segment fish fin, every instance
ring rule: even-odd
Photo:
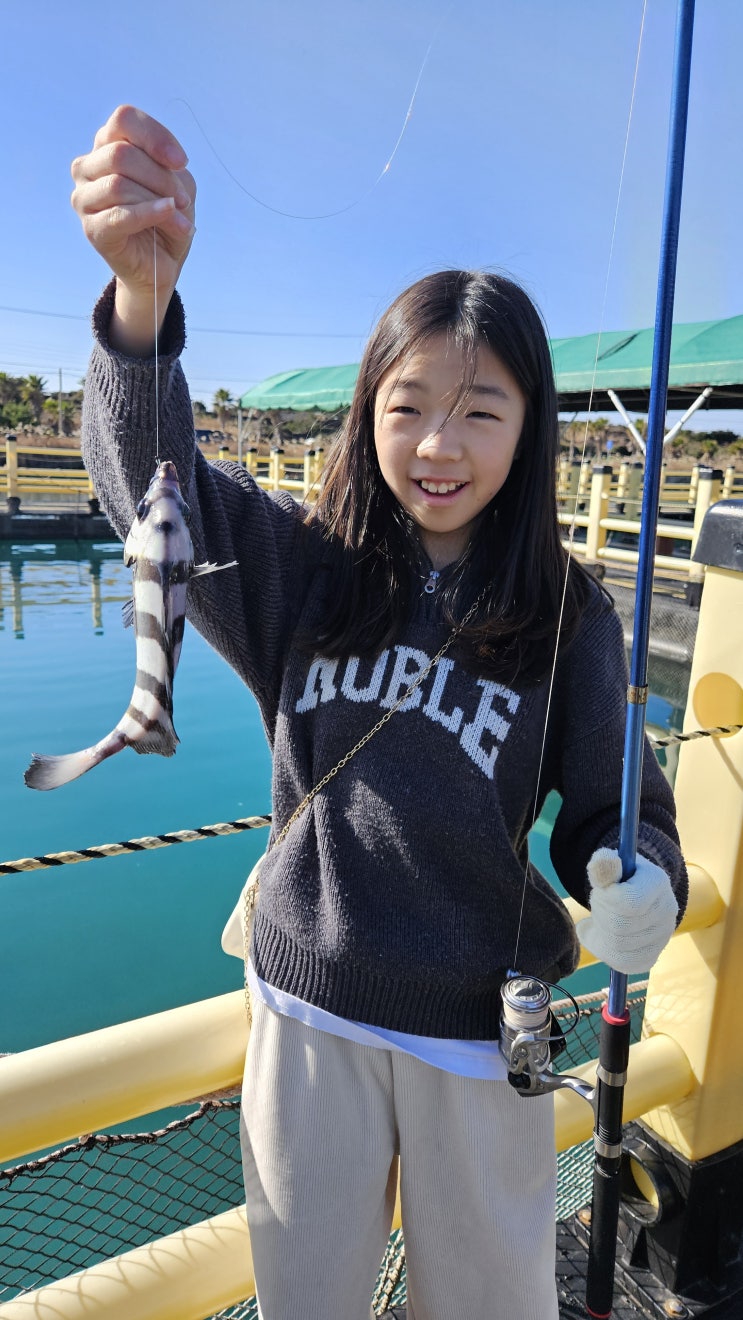
[[[70,754],[54,756],[33,755],[32,760],[24,775],[25,784],[30,788],[41,790],[51,790],[78,778],[99,763],[102,757],[95,755],[95,749],[90,748]]]
[[[152,728],[136,738],[132,738],[129,743],[133,750],[139,754],[157,754],[167,757],[174,756],[179,739],[172,725],[168,729],[158,724]]]
[[[196,565],[192,568],[190,576],[192,577],[201,576],[228,568],[237,566],[238,561],[233,561],[223,565],[219,565],[207,563]]]
[[[122,609],[122,623],[125,629],[133,625],[134,621],[134,602],[133,598],[124,603]]]

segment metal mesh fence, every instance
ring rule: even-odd
[[[43,1157],[0,1173],[0,1299],[67,1275],[228,1209],[241,1201],[242,1190],[238,1124],[238,1099],[225,1102],[205,1102],[190,1114],[154,1132],[92,1135]]]
[[[239,1098],[204,1101],[190,1113],[154,1131],[139,1133],[97,1133],[37,1158],[0,1171],[0,1302],[239,1205],[243,1196],[239,1144]],[[592,1145],[589,1141],[558,1155],[557,1219],[564,1218],[589,1199],[592,1173]],[[565,1072],[596,1055],[601,1010],[606,994],[604,990],[579,998],[580,1019],[567,1038],[567,1050],[560,1056],[560,1069]],[[404,1246],[400,1232],[392,1235],[380,1273],[373,1303],[378,1315],[405,1302]],[[255,1320],[257,1313],[252,1298],[218,1313],[212,1320]],[[645,984],[629,987],[634,1039],[639,1039]],[[564,1029],[575,1016],[567,999],[553,1006]]]

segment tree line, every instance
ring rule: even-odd
[[[84,381],[80,380],[78,388],[60,393],[49,386],[48,382],[39,375],[16,376],[0,371],[0,431],[38,430],[58,432],[71,437],[79,427]],[[236,402],[227,389],[219,389],[214,393],[213,412],[218,417],[220,429],[224,428],[226,418],[235,414]],[[210,415],[204,404],[196,401],[194,407],[195,416]]]
[[[560,423],[561,450],[570,458],[577,458],[585,450],[586,457],[598,459],[603,457],[642,458],[642,453],[634,438],[626,427],[609,421],[606,416]],[[724,429],[695,431],[681,428],[665,448],[665,454],[705,462],[728,460],[733,462],[743,454],[743,437],[731,430]],[[647,419],[639,418],[634,421],[635,428],[644,442],[647,436]]]
[[[72,436],[79,426],[84,381],[80,381],[77,389],[60,393],[49,389],[47,382],[39,375],[15,376],[0,371],[0,430],[9,431],[40,429]],[[329,441],[340,427],[346,410],[331,414],[271,410],[262,414],[251,410],[244,415],[244,436],[248,442],[266,440],[272,443],[302,441],[312,436]],[[575,458],[585,451],[587,457],[640,457],[640,450],[627,428],[611,422],[604,416],[586,420],[575,420],[560,424],[561,448],[568,457]],[[730,430],[693,431],[681,429],[669,443],[667,451],[675,457],[709,462],[734,461],[743,455],[743,437]],[[234,422],[238,402],[226,388],[214,391],[211,413],[198,399],[193,405],[196,422],[206,416],[216,416],[219,430],[223,432],[228,421]],[[647,420],[640,418],[633,423],[643,440],[647,432]]]
[[[71,435],[77,421],[82,400],[82,389],[60,393],[49,391],[46,381],[36,374],[18,377],[0,371],[0,427],[4,430],[21,430],[43,427],[61,431],[65,435]]]

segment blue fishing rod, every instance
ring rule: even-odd
[[[623,881],[635,873],[648,686],[647,669],[654,560],[663,449],[689,93],[695,0],[679,0],[678,4],[667,165],[656,308],[643,497],[624,752],[619,845]],[[593,1192],[585,1307],[590,1316],[603,1319],[611,1315],[619,1212],[623,1097],[629,1053],[630,1019],[626,1004],[627,976],[611,969],[608,1001],[603,1011],[595,1108]]]
[[[608,1001],[603,1011],[596,1085],[551,1069],[551,1060],[559,1048],[550,1013],[551,985],[533,976],[510,973],[502,987],[500,1050],[506,1062],[509,1081],[525,1098],[569,1088],[584,1097],[594,1108],[594,1173],[585,1308],[593,1320],[608,1320],[612,1309],[620,1196],[623,1097],[629,1057],[630,1019],[627,1007],[627,976],[611,969]],[[644,485],[622,779],[619,847],[624,882],[635,873],[645,733],[650,613],[672,329],[675,279],[686,131],[695,0],[678,0],[674,71],[653,352]]]

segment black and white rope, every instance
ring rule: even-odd
[[[720,726],[704,729],[699,729],[684,733],[660,738],[648,732],[648,738],[653,748],[661,748],[706,737],[717,737],[738,732],[743,728],[742,724],[731,724],[733,725]]]
[[[214,837],[218,837],[257,828],[269,827],[272,819],[270,815],[260,815],[204,826],[194,829],[170,832],[116,843],[109,843],[86,848],[12,860],[0,864],[0,875],[22,873],[57,866],[111,857]],[[741,732],[743,724],[730,724],[660,738],[648,732],[649,743],[656,749],[705,737],[718,737]]]
[[[20,873],[51,867],[112,857],[130,853],[156,849],[176,844],[196,841],[207,838],[224,836],[252,829],[269,827],[272,819],[270,815],[259,815],[228,822],[207,825],[193,829],[169,832],[153,836],[147,836],[123,842],[102,844],[78,850],[53,853],[32,857],[22,858],[0,864],[0,875]]]

